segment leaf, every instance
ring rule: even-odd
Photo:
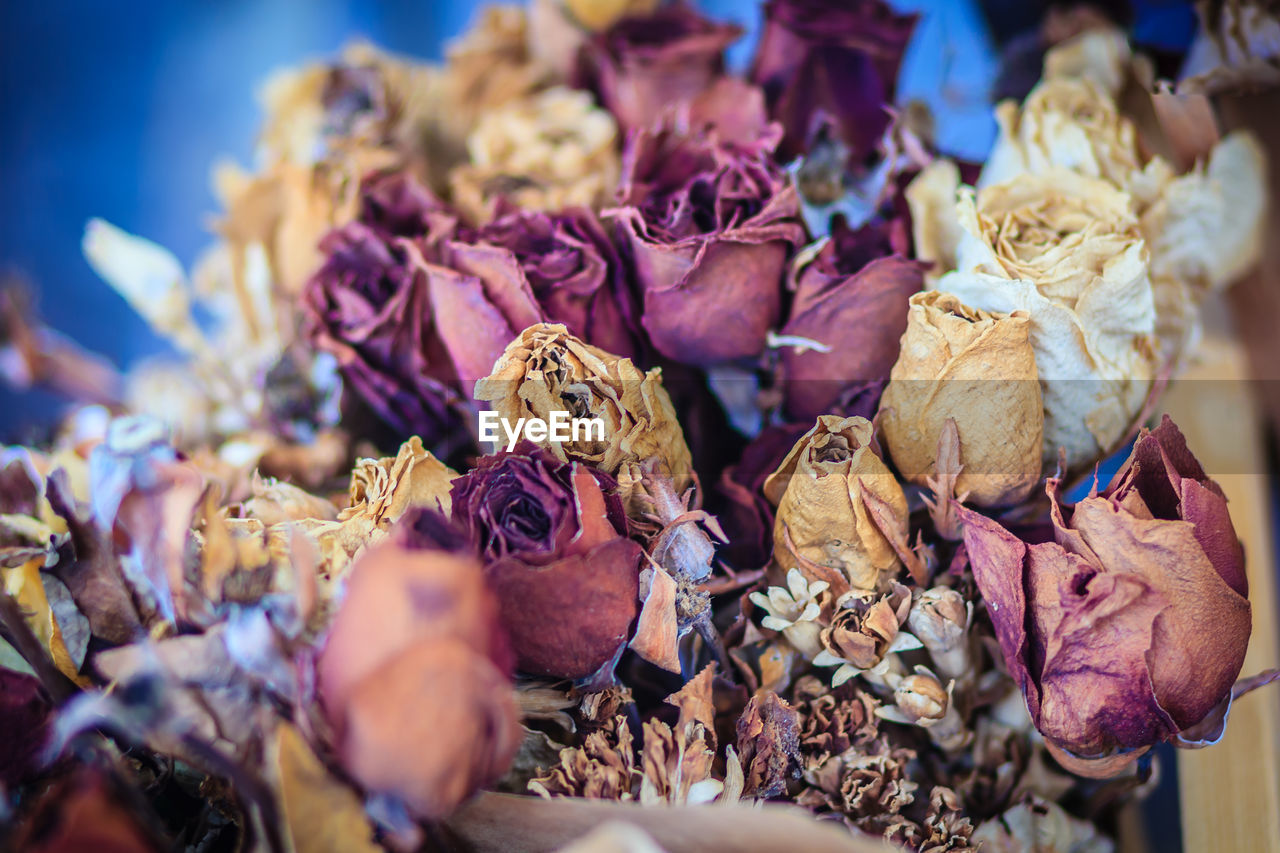
[[[295,853],[328,853],[332,851],[380,853],[381,849],[373,840],[373,832],[357,793],[331,775],[294,727],[282,722],[277,731],[271,754],[277,792],[285,827]]]
[[[678,656],[678,626],[675,607],[677,587],[675,580],[660,567],[655,565],[650,569],[652,576],[630,647],[644,659],[671,672],[679,673],[681,668]]]

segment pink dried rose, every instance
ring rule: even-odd
[[[642,324],[659,353],[683,363],[707,365],[756,355],[763,351],[767,334],[780,318],[783,273],[790,252],[805,240],[796,193],[767,152],[768,143],[744,146],[718,142],[714,134],[684,135],[667,128],[632,135],[625,155],[619,207],[611,211],[634,264],[643,298]]]
[[[659,8],[650,14],[624,17],[586,44],[579,83],[598,90],[602,103],[613,113],[624,130],[648,128],[666,112],[682,102],[687,103],[705,90],[723,73],[725,49],[742,34],[739,27],[708,20],[686,4],[680,2]]]
[[[784,161],[803,153],[811,135],[824,120],[837,124],[840,138],[849,149],[851,162],[859,162],[874,149],[891,120],[884,106],[893,102],[898,69],[915,25],[915,15],[898,15],[882,0],[769,0],[764,6],[765,24],[749,78],[765,90],[772,116],[784,126],[786,135],[779,153]]]
[[[870,385],[884,386],[899,353],[899,342],[907,326],[909,298],[924,286],[923,264],[906,259],[906,234],[892,235],[890,224],[870,225],[855,230],[838,224],[816,255],[796,270],[793,302],[782,335],[795,345],[784,345],[781,351],[783,386],[787,414],[797,420],[809,420],[830,412],[848,392]]]
[[[497,608],[484,583],[482,566],[472,554],[406,546],[427,544],[398,528],[389,539],[366,550],[352,566],[346,592],[316,665],[318,691],[334,734],[335,748],[344,769],[367,790],[400,799],[413,814],[425,819],[441,819],[479,788],[502,774],[512,759],[522,736],[509,672],[510,654],[498,621]]]
[[[617,252],[594,213],[586,208],[572,208],[558,212],[511,212],[481,228],[466,239],[448,242],[442,253],[441,263],[427,265],[431,305],[436,327],[461,380],[467,385],[488,375],[506,347],[523,329],[540,322],[563,323],[572,333],[597,346],[626,357],[635,357],[638,347],[637,314],[626,271]]]
[[[1049,481],[1056,542],[1028,544],[977,512],[961,509],[965,545],[1011,675],[1020,685],[1033,720],[1055,757],[1071,771],[1090,776],[1113,775],[1159,741],[1198,747],[1220,738],[1232,697],[1280,676],[1280,670],[1236,683],[1252,627],[1243,557],[1220,487],[1208,478],[1168,416],[1154,431],[1143,430],[1128,461],[1102,493],[1093,493],[1068,511],[1057,502],[1057,480]]]
[[[306,333],[315,348],[336,357],[345,385],[400,435],[419,435],[429,442],[448,424],[453,372],[447,353],[433,333],[427,283],[420,260],[436,256],[439,242],[453,235],[458,221],[430,192],[402,173],[368,177],[362,187],[361,211],[356,221],[330,232],[319,244],[325,262],[306,284],[303,294]]]
[[[574,679],[586,678],[613,661],[626,642],[638,610],[639,576],[642,547],[626,537],[627,521],[612,478],[580,462],[562,462],[547,451],[525,444],[512,453],[500,453],[482,458],[473,469],[453,482],[453,520],[468,530],[484,557],[486,577],[497,598],[502,621],[512,640],[519,668],[532,674]]]

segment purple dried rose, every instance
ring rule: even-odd
[[[650,15],[626,17],[595,37],[585,46],[583,68],[579,71],[580,84],[598,90],[602,102],[615,116],[623,129],[647,128],[676,105],[688,102],[708,88],[723,73],[725,49],[742,34],[737,26],[710,21],[682,2],[658,8]]]
[[[368,177],[362,186],[361,209],[356,221],[328,233],[319,244],[326,261],[305,286],[303,297],[306,331],[314,347],[335,356],[347,387],[400,435],[418,434],[429,440],[448,424],[454,374],[447,354],[433,333],[427,284],[422,261],[437,256],[440,242],[454,234],[458,220],[431,193],[404,174],[385,174]]]
[[[788,319],[782,330],[783,336],[814,343],[784,346],[781,352],[783,389],[787,415],[802,422],[833,411],[846,395],[867,387],[878,397],[897,358],[901,336],[906,331],[910,296],[924,287],[923,265],[905,258],[908,240],[899,220],[873,223],[856,230],[838,225],[816,256],[797,270],[793,283],[795,292]]]
[[[533,674],[576,679],[587,678],[614,659],[626,642],[637,613],[641,547],[626,537],[627,520],[612,478],[581,463],[559,461],[551,453],[526,443],[514,452],[484,456],[473,470],[455,480],[451,491],[453,520],[468,530],[485,560],[485,575],[498,600],[502,621],[513,642],[519,668]]]
[[[1057,502],[1057,481],[1049,481],[1056,542],[1028,544],[983,515],[961,508],[965,545],[1009,670],[1022,689],[1033,720],[1057,759],[1072,771],[1089,776],[1113,775],[1156,743],[1170,741],[1180,746],[1201,746],[1220,737],[1250,635],[1251,619],[1243,557],[1222,493],[1187,448],[1183,435],[1167,416],[1156,430],[1142,432],[1128,461],[1104,492],[1092,494],[1067,511]],[[1280,676],[1279,671],[1236,684],[1235,695]]]
[[[668,128],[633,134],[625,154],[619,207],[610,212],[628,245],[643,296],[642,323],[657,351],[674,360],[701,366],[757,355],[763,350],[767,333],[779,321],[783,273],[790,252],[805,239],[795,190],[769,156],[766,145],[739,146],[715,141],[714,135],[684,136]]]
[[[506,346],[526,328],[540,322],[563,323],[574,334],[596,346],[630,358],[637,354],[636,310],[622,262],[594,213],[587,208],[573,208],[558,212],[510,212],[480,229],[467,239],[451,241],[442,250],[442,263],[427,265],[431,305],[438,332],[466,389],[490,373]]]
[[[835,123],[854,163],[872,152],[891,120],[883,105],[892,103],[898,70],[915,23],[914,15],[898,15],[882,0],[770,0],[765,5],[765,24],[749,78],[765,90],[772,116],[784,126],[786,135],[779,153],[784,160],[802,154],[812,133],[824,119]]]

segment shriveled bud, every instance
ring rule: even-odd
[[[955,489],[979,506],[1008,506],[1024,501],[1040,478],[1044,414],[1034,352],[1029,338],[1030,320],[1025,311],[997,314],[969,308],[952,294],[928,291],[911,296],[906,333],[881,404],[884,439],[895,464],[906,478],[923,486],[934,472],[938,443],[947,419],[954,419],[959,433],[961,470]]]
[[[941,586],[924,591],[913,604],[907,620],[907,626],[929,653],[938,672],[945,678],[958,679],[971,673],[968,630],[971,606],[957,590]]]
[[[778,507],[774,528],[774,558],[784,571],[797,567],[811,580],[827,581],[837,597],[850,590],[876,591],[884,588],[902,565],[886,530],[900,542],[906,539],[908,510],[903,490],[873,448],[873,425],[864,418],[825,415],[796,444],[780,466],[764,483],[765,496]]]
[[[665,463],[677,492],[685,490],[692,481],[691,455],[658,369],[642,372],[630,361],[589,345],[569,333],[564,325],[538,324],[527,328],[508,346],[488,377],[476,383],[475,399],[488,404],[498,415],[514,425],[519,418],[535,418],[550,421],[553,413],[568,412],[573,418],[599,418],[604,423],[604,436],[587,434],[566,442],[543,440],[540,444],[562,461],[580,460],[616,478],[622,469],[656,456]],[[629,509],[627,483],[638,479],[638,475],[623,479],[622,499]]]

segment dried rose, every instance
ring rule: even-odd
[[[900,63],[914,27],[915,15],[899,16],[881,0],[770,0],[765,5],[765,24],[749,78],[765,89],[772,115],[785,126],[786,136],[779,154],[785,161],[803,153],[818,120],[823,117],[838,124],[840,134],[856,162],[873,150],[891,120],[883,105],[892,103]]]
[[[767,334],[780,318],[783,270],[789,253],[805,239],[796,193],[763,148],[718,144],[713,135],[682,136],[669,129],[639,132],[630,138],[624,159],[619,208],[610,211],[630,249],[644,298],[642,323],[655,347],[665,356],[684,363],[704,365],[760,354]]]
[[[432,335],[427,285],[419,259],[435,255],[435,243],[452,235],[457,222],[430,193],[404,175],[374,177],[365,183],[359,219],[327,235],[320,245],[326,262],[309,281],[303,294],[308,336],[315,347],[336,357],[345,382],[368,406],[399,433],[433,439],[449,421],[452,373],[448,358]]]
[[[529,27],[529,51],[541,62],[554,69],[559,77],[568,79],[576,71],[580,51],[592,35],[609,28],[622,18],[652,14],[661,0],[531,0],[528,11]]]
[[[623,262],[593,212],[586,208],[573,208],[555,213],[513,211],[477,231],[468,241],[452,241],[446,246],[443,265],[430,265],[427,271],[436,326],[465,385],[487,375],[510,342],[526,327],[544,321],[563,323],[576,335],[606,350],[631,358],[637,353],[639,335],[635,308]]]
[[[389,540],[364,552],[353,566],[345,594],[316,665],[319,695],[333,729],[338,757],[345,768],[365,789],[399,798],[417,816],[433,820],[445,816],[476,789],[501,775],[514,755],[522,736],[508,670],[510,655],[498,621],[497,608],[484,583],[481,565],[472,555],[402,547],[394,534]]]
[[[470,161],[450,171],[451,200],[476,224],[492,220],[501,200],[526,210],[554,210],[570,206],[600,207],[613,191],[618,173],[617,128],[611,115],[595,106],[587,93],[557,86],[523,99],[510,102],[483,115],[466,141]]]
[[[965,305],[991,312],[1025,311],[1030,317],[1030,339],[1042,388],[1045,416],[1043,458],[1051,464],[1063,447],[1072,467],[1084,465],[1111,449],[1124,436],[1146,400],[1156,370],[1155,311],[1146,244],[1139,229],[1130,195],[1103,181],[1056,167],[1042,174],[1024,174],[977,191],[958,189],[959,203],[949,212],[922,201],[926,195],[936,200],[947,193],[940,188],[911,193],[916,233],[959,240],[954,246],[916,242],[925,257],[952,271],[937,281],[936,289],[956,294]],[[922,172],[915,182],[955,182],[955,169],[931,168]],[[924,222],[930,215],[957,218],[960,226]]]
[[[764,483],[765,496],[778,508],[774,529],[774,559],[783,571],[798,567],[810,581],[827,581],[837,597],[850,590],[875,591],[886,585],[901,565],[890,534],[897,540],[906,540],[908,514],[906,500],[901,487],[872,447],[873,427],[864,417],[843,419],[825,414],[795,445],[780,467]]]
[[[567,442],[542,442],[559,460],[580,460],[613,477],[625,469],[655,457],[665,463],[677,493],[686,489],[692,481],[691,456],[658,369],[642,372],[628,359],[620,358],[573,337],[563,325],[538,324],[525,330],[512,342],[495,365],[492,374],[476,384],[475,399],[488,403],[498,416],[514,424],[521,418],[538,418],[549,421],[554,412],[569,412],[572,417],[599,418],[605,423],[603,441],[590,436]],[[624,484],[622,495],[625,504],[631,488]]]
[[[655,9],[651,14],[623,17],[587,44],[582,82],[599,91],[602,103],[612,112],[624,130],[648,128],[667,111],[690,101],[709,87],[724,71],[723,51],[742,34],[739,27],[708,20],[682,2]]]
[[[934,472],[939,440],[947,419],[954,420],[959,434],[962,469],[954,488],[978,506],[1011,506],[1024,500],[1039,480],[1044,415],[1033,350],[1029,338],[1030,319],[1024,311],[1003,315],[968,308],[953,294],[927,290],[910,298],[910,315],[900,354],[881,402],[882,428],[886,446],[898,470],[908,479],[923,486]]]
[[[838,224],[815,257],[800,266],[794,280],[795,296],[782,335],[812,341],[814,345],[785,346],[781,353],[787,414],[804,422],[831,411],[844,392],[855,387],[886,380],[898,356],[900,339],[907,326],[907,299],[923,287],[923,266],[894,253],[879,240],[867,238],[876,228],[851,229]]]
[[[1050,483],[1056,541],[1027,545],[992,520],[963,509],[966,549],[1011,674],[1020,685],[1033,720],[1058,760],[1074,772],[1095,776],[1113,775],[1154,744],[1166,740],[1182,746],[1202,745],[1219,738],[1250,635],[1251,619],[1243,557],[1221,490],[1204,472],[1167,415],[1159,427],[1141,434],[1129,459],[1104,492],[1091,494],[1067,513],[1056,501],[1056,480]]]
[[[502,621],[512,640],[520,669],[533,674],[573,679],[587,677],[612,660],[627,640],[638,609],[641,546],[626,538],[627,521],[612,478],[581,463],[560,461],[548,451],[526,444],[516,452],[487,456],[453,484],[453,521],[468,530],[484,556],[486,577],[497,598]]]

